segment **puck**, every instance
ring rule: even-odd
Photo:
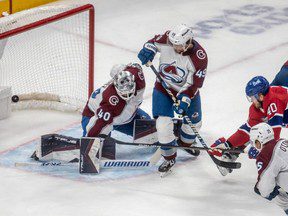
[[[13,95],[12,98],[12,102],[17,103],[19,100],[19,96],[15,95]]]

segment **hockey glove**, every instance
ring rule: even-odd
[[[270,201],[274,199],[278,194],[279,196],[279,191],[280,187],[276,185],[273,190],[269,195],[270,196],[268,196],[264,198]],[[258,191],[259,193],[259,190]]]
[[[222,155],[222,150],[219,149],[221,149],[225,150],[226,149],[230,149],[231,147],[229,143],[228,143],[224,137],[222,137],[218,139],[211,145],[211,147],[213,150],[208,151],[209,154],[221,157]]]
[[[145,43],[143,47],[140,51],[138,55],[139,60],[141,61],[142,65],[146,65],[150,60],[152,62],[156,53],[157,53],[157,49],[155,45],[152,43],[146,42],[148,43]]]
[[[177,100],[179,104],[174,104],[173,107],[174,112],[175,112],[179,115],[185,115],[187,112],[191,102],[191,100],[188,96],[184,94],[181,94],[177,96]]]
[[[249,159],[256,159],[257,155],[258,157],[259,152],[255,147],[251,147],[248,152],[248,155]]]

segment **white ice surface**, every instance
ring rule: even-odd
[[[225,177],[220,176],[215,166],[204,151],[198,159],[175,167],[173,174],[161,180],[157,173],[131,178],[93,183],[75,181],[8,168],[0,167],[0,215],[7,216],[41,216],[115,216],[173,215],[190,216],[259,216],[284,215],[281,209],[255,194],[253,190],[257,175],[254,161],[248,160],[245,155],[241,155],[242,168]],[[209,39],[199,38],[198,40],[207,51],[209,60],[208,71],[204,86],[201,90],[203,113],[203,124],[201,133],[209,145],[218,137],[231,135],[247,118],[249,104],[245,97],[244,91],[245,85],[250,78],[256,75],[264,75],[271,81],[282,65],[287,60],[288,52],[288,15],[286,15],[286,24],[278,25],[273,25],[260,34],[250,35],[237,34],[230,31],[226,28],[213,30]],[[95,84],[99,87],[104,81],[109,79],[109,71],[113,63],[125,63],[137,61],[137,53],[144,42],[155,34],[160,33],[182,22],[192,26],[198,22],[223,15],[223,9],[236,10],[245,5],[252,4],[271,6],[277,11],[282,11],[288,5],[286,0],[243,0],[239,1],[219,0],[205,0],[199,1],[193,0],[160,0],[156,1],[148,0],[144,1],[136,0],[96,0],[95,4],[96,10],[96,67]],[[44,111],[19,111],[13,113],[11,117],[0,122],[0,152],[6,151],[39,137],[40,135],[61,129],[80,120],[79,115]],[[144,68],[146,77],[148,83],[144,101],[142,107],[151,114],[151,93],[155,78],[149,68]],[[287,138],[287,130],[281,135]],[[252,23],[254,17],[250,18]]]

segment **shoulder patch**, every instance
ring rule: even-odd
[[[204,51],[200,49],[198,50],[197,50],[196,54],[198,58],[202,60],[206,58],[206,55]]]
[[[112,106],[116,106],[119,102],[119,98],[117,96],[114,95],[110,96],[109,101],[109,102]]]

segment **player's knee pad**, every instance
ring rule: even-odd
[[[189,125],[188,123],[183,123],[181,127],[180,133],[180,137],[181,141],[183,141],[185,143],[189,143],[189,144],[194,142],[196,137],[196,136],[192,129]],[[198,123],[192,125],[197,129],[197,131],[201,128],[202,122],[203,121],[199,121]]]
[[[173,131],[174,125],[171,117],[163,116],[159,116],[156,121],[156,125],[158,140],[160,143],[164,143],[162,144],[173,142],[171,141],[175,140],[174,132]]]

